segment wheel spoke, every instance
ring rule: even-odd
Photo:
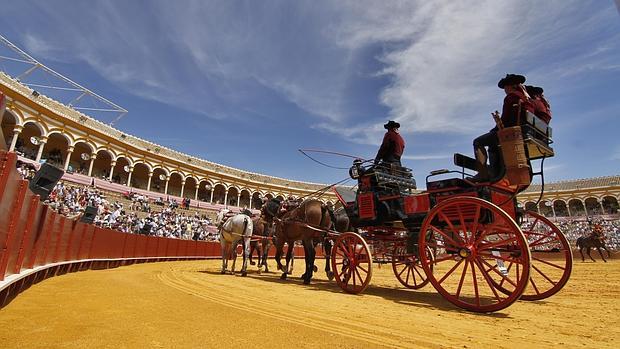
[[[560,266],[542,259],[538,258],[532,257],[532,260],[535,260],[553,267],[557,268],[561,270],[565,270],[565,267]]]
[[[445,221],[452,231],[455,236],[459,236],[458,231],[459,230],[456,230],[449,218],[442,212],[444,211],[440,211],[439,214],[444,221]]]
[[[438,233],[444,237],[446,239],[450,241],[448,242],[452,244],[455,246],[461,247],[464,245],[460,243],[458,243],[451,238],[451,237],[446,234],[440,229],[436,227],[431,225],[430,228],[434,231]]]
[[[427,246],[433,248],[438,248],[436,249],[442,248],[453,251],[458,251],[458,249],[456,248],[445,245],[440,245],[436,243],[426,243]]]
[[[465,260],[463,259],[461,259],[438,281],[439,284],[443,283],[444,280],[451,275],[454,270]]]
[[[475,265],[477,266],[486,282],[498,301],[499,302],[501,302],[501,298],[497,292],[495,287],[493,286],[489,275],[485,272],[483,267],[479,261],[480,260],[475,260]]]
[[[468,267],[468,263],[465,263],[459,283],[456,294],[456,298],[458,299],[460,298],[460,294],[464,281]]]
[[[510,279],[510,278],[504,275],[500,272],[494,269],[492,269],[494,272],[507,282],[509,283],[516,288],[517,286],[517,284]],[[480,261],[488,266],[492,267],[487,261],[481,258],[478,258]],[[518,268],[517,271],[517,280],[519,279],[518,272]]]
[[[477,245],[480,246],[479,250],[488,250],[497,247],[501,246],[508,245],[513,242],[518,242],[516,236],[512,236],[511,238],[504,240],[497,241],[490,243],[486,244],[482,244]]]
[[[415,274],[416,272],[423,281],[425,277],[425,276],[420,273],[419,268],[416,268],[414,265],[413,269],[415,272]]]
[[[556,284],[557,283],[552,280],[536,266],[537,265],[532,264],[532,268],[545,278],[548,282],[555,286]]]
[[[479,256],[482,256],[488,258],[486,259],[496,260],[498,259],[504,261],[519,264],[524,264],[524,262],[517,258],[512,258],[506,257],[499,255],[495,256],[497,255],[483,253],[479,253]]]
[[[538,289],[534,280],[531,276],[529,280],[533,288],[536,293],[537,294],[541,294],[541,293]]]
[[[474,266],[473,261],[469,261],[470,265],[471,263],[472,277],[473,283],[476,301],[476,305],[479,306],[480,306],[480,298],[477,281],[475,270]]]
[[[369,273],[367,269],[366,269],[360,265],[358,265],[357,268],[361,269],[363,271],[367,274]]]

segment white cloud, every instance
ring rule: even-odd
[[[580,1],[561,1],[537,2],[535,12],[528,3],[490,0],[476,2],[428,1],[386,2],[351,0],[312,6],[313,2],[291,2],[284,4],[186,1],[182,7],[173,2],[151,2],[145,22],[130,21],[131,13],[117,3],[101,2],[87,4],[97,16],[80,15],[76,17],[56,11],[53,5],[43,5],[43,13],[66,26],[56,35],[65,39],[64,46],[57,45],[60,41],[40,38],[30,34],[23,36],[29,49],[44,56],[62,56],[66,50],[87,62],[102,75],[137,95],[202,113],[219,119],[254,109],[257,86],[273,91],[280,97],[315,117],[315,128],[337,133],[356,143],[376,144],[384,131],[381,125],[389,118],[403,123],[403,133],[450,133],[471,134],[492,126],[490,112],[501,107],[502,92],[494,87],[499,77],[508,72],[535,72],[541,76],[566,76],[590,69],[618,69],[617,62],[594,60],[586,56],[570,65],[572,69],[557,68],[539,57],[579,37],[582,41],[589,33],[589,29],[601,15],[596,13],[590,20],[576,24],[571,14],[579,12]],[[387,77],[388,84],[378,88],[378,96],[365,96],[377,99],[387,109],[387,115],[360,118],[347,104],[359,104],[359,100],[351,100],[350,83],[361,77]],[[370,72],[359,67],[372,64],[374,68]],[[609,48],[603,45],[599,47],[601,54]]]

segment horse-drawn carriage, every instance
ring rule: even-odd
[[[527,115],[526,121],[520,128],[516,151],[524,154],[525,162],[516,167],[506,157],[507,152],[490,152],[493,178],[483,182],[475,181],[464,169],[475,169],[475,160],[456,153],[453,160],[460,170],[437,170],[426,177],[426,191],[416,191],[416,184],[410,170],[401,167],[373,165],[357,160],[350,170],[350,176],[358,181],[357,191],[335,186],[336,192],[356,232],[346,232],[336,236],[331,259],[332,268],[338,285],[347,292],[360,293],[369,285],[372,275],[373,262],[391,263],[395,276],[405,287],[418,289],[430,282],[447,300],[460,307],[477,312],[489,312],[503,309],[519,299],[540,300],[556,293],[568,282],[572,267],[572,253],[566,237],[551,221],[535,212],[526,211],[517,206],[516,195],[528,187],[534,175],[542,175],[532,171],[531,161],[553,156],[550,127],[532,115]],[[514,137],[500,146],[515,146]]]

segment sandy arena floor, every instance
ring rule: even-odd
[[[26,290],[0,312],[0,347],[8,348],[324,348],[422,347],[427,348],[540,348],[551,347],[616,348],[620,332],[620,259],[609,263],[575,262],[572,278],[561,292],[545,301],[533,302],[520,301],[501,312],[486,315],[464,312],[446,301],[429,285],[419,291],[401,288],[388,265],[375,269],[371,286],[361,295],[355,296],[344,293],[320,271],[314,285],[304,286],[298,278],[282,282],[276,273],[258,275],[253,266],[248,277],[218,274],[220,261],[169,262],[134,265],[116,269],[80,272],[48,279]],[[303,261],[297,261],[296,274],[301,274]]]

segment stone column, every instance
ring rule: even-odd
[[[126,185],[129,187],[131,187],[131,180],[133,171],[133,167],[131,166],[129,167],[127,183]]]
[[[108,180],[111,181],[112,181],[114,170],[114,169],[116,165],[116,161],[111,161],[111,165],[110,172]]]
[[[15,127],[13,133],[13,137],[10,144],[9,151],[14,151],[18,137],[21,133],[22,129],[21,127]]]
[[[36,158],[35,159],[36,162],[38,162],[42,159],[41,158],[43,152],[43,149],[46,143],[47,139],[48,138],[41,138],[39,141],[39,146]]]
[[[182,180],[181,183],[181,188],[180,197],[182,197],[182,199],[184,194],[185,180]]]
[[[168,193],[168,188],[170,177],[168,176],[166,176],[165,184],[165,188],[164,193],[166,196]]]
[[[97,155],[98,154],[91,154],[90,157],[91,155],[89,166],[88,172],[88,176],[92,176],[92,172],[94,164],[95,159],[96,161]]]
[[[224,204],[226,208],[228,205],[228,190],[226,190],[225,195]]]
[[[213,203],[213,198],[214,190],[215,189],[211,188],[210,193],[210,198],[209,203],[213,204],[211,203]]]
[[[194,200],[196,200],[197,202],[198,198],[198,192],[199,186],[196,186],[195,191]]]
[[[147,186],[146,190],[149,191],[150,191],[152,176],[153,176],[153,172],[149,172],[148,175],[148,179]]]
[[[68,147],[65,161],[63,169],[66,171],[68,168],[70,162],[71,156],[74,150],[74,147],[70,146],[71,147]]]
[[[240,199],[241,195],[241,193],[239,193],[237,199],[238,199],[237,202],[237,207],[241,207]]]

